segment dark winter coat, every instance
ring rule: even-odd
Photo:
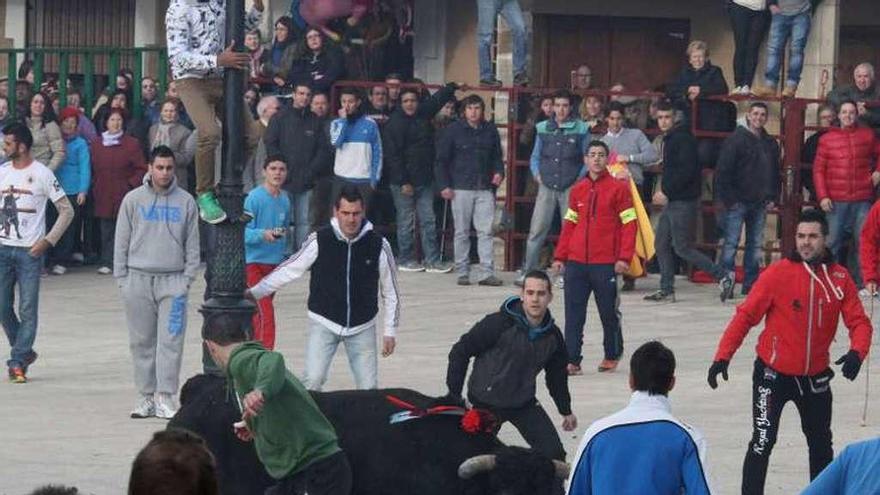
[[[494,174],[504,175],[504,167],[499,133],[494,123],[483,120],[476,128],[469,125],[465,119],[452,122],[444,131],[437,145],[437,165],[435,170],[438,188],[442,190],[448,188],[466,190],[488,190],[493,188],[491,181]]]
[[[663,153],[663,178],[661,186],[662,191],[669,201],[690,201],[697,200],[701,193],[701,170],[697,157],[697,143],[696,139],[685,126],[681,125],[671,130],[664,138]]]
[[[727,207],[737,203],[759,203],[765,201],[777,201],[780,190],[780,148],[775,139],[762,130],[760,137],[745,127],[740,126],[724,141],[716,168],[715,198],[721,200]]]
[[[447,375],[447,386],[451,395],[460,395],[462,390],[470,359],[475,357],[473,368],[468,385],[468,395],[474,403],[501,408],[515,408],[522,407],[535,400],[536,376],[544,370],[547,387],[561,415],[571,414],[566,366],[568,361],[562,334],[548,312],[539,328],[531,328],[524,314],[521,299],[514,297],[505,301],[499,312],[488,315],[460,338],[450,351]]]
[[[328,174],[332,167],[332,157],[325,124],[307,108],[301,109],[288,107],[272,117],[263,138],[267,156],[283,155],[287,164],[287,177],[284,188],[291,193],[301,193],[314,187],[316,178]]]
[[[317,55],[309,49],[304,55],[293,62],[289,75],[289,79],[292,84],[304,83],[309,85],[315,93],[319,91],[329,93],[334,82],[340,79],[344,75],[345,69],[343,56],[341,50],[334,46],[325,46]]]
[[[435,137],[433,119],[436,113],[454,96],[455,86],[449,85],[420,102],[415,115],[409,116],[399,108],[395,110],[388,122],[382,130],[383,150],[391,184],[400,185],[409,184],[415,186],[425,186],[433,183],[435,156]]]
[[[720,131],[730,131],[734,129],[736,114],[736,107],[729,102],[706,100],[702,97],[728,94],[729,90],[721,68],[706,61],[705,65],[697,71],[689,64],[685,67],[674,82],[670,84],[667,90],[667,95],[678,109],[684,112],[686,121],[690,123],[692,102],[688,97],[688,87],[695,86],[700,86],[700,94],[697,99],[698,105],[697,128],[701,130]]]

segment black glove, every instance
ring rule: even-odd
[[[708,374],[708,384],[712,389],[716,389],[718,385],[717,379],[717,375],[720,373],[725,381],[728,381],[728,371],[729,361],[725,360],[719,360],[713,362],[709,369]]]
[[[860,370],[862,362],[856,350],[851,350],[834,363],[843,365],[841,369],[844,377],[851,381],[855,380]]]

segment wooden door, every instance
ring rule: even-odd
[[[853,85],[853,71],[858,64],[865,62],[871,62],[875,68],[880,68],[880,27],[874,26],[841,26],[839,38],[839,57],[835,72],[836,85]],[[828,90],[832,89],[829,84]]]
[[[571,71],[584,62],[592,69],[592,83],[594,87],[604,89],[617,82],[621,82],[630,90],[649,90],[660,86],[672,80],[684,64],[686,47],[690,37],[689,20],[559,15],[537,15],[535,25],[535,44],[542,53],[536,55],[539,84],[546,87],[570,87]]]

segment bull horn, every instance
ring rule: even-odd
[[[496,456],[491,454],[484,454],[471,457],[461,463],[458,469],[458,477],[465,480],[469,479],[482,472],[489,471],[495,468],[496,462]]]
[[[570,472],[570,464],[557,460],[553,460],[554,468],[555,466],[556,477],[562,480],[566,480],[569,476]]]

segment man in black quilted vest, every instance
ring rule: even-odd
[[[256,285],[245,291],[245,297],[255,301],[274,293],[311,270],[308,304],[309,334],[306,355],[306,369],[303,383],[310,390],[321,390],[326,379],[329,366],[339,344],[344,342],[357,389],[377,389],[377,349],[376,328],[379,307],[378,295],[381,289],[384,311],[384,330],[382,354],[385,358],[393,353],[399,318],[399,301],[396,275],[397,269],[389,242],[373,231],[372,224],[364,218],[363,198],[355,186],[344,186],[335,202],[334,217],[328,225],[311,234],[298,252],[285,261]]]

